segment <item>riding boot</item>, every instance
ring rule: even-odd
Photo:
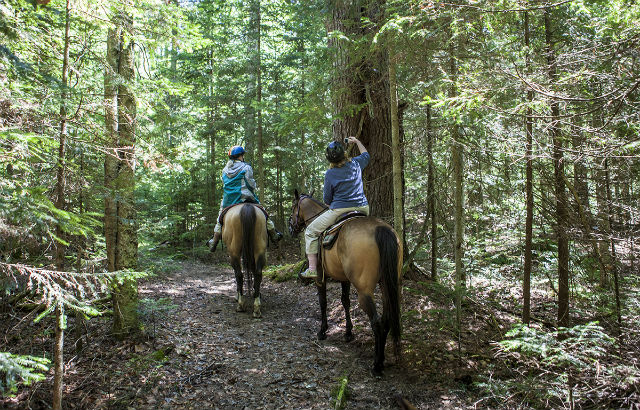
[[[275,228],[273,229],[268,230],[268,233],[269,237],[274,244],[278,242],[282,239],[283,235],[283,234],[278,231]]]
[[[210,248],[211,253],[212,252],[215,252],[218,244],[220,240],[222,235],[221,232],[215,232],[213,237],[211,241],[212,241]]]

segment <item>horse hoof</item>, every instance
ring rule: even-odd
[[[354,338],[353,334],[351,333],[347,333],[344,335],[344,339],[346,343],[351,342]]]
[[[245,310],[243,306],[239,305],[237,305],[236,310],[236,312],[245,312]]]
[[[318,338],[318,340],[325,340],[327,337],[326,333],[322,332],[318,332],[317,336]]]
[[[381,379],[383,376],[383,370],[381,369],[376,369],[375,366],[372,370],[371,368],[371,374],[374,378],[379,379]]]
[[[255,312],[254,310],[253,314],[253,318],[261,318],[261,312]]]

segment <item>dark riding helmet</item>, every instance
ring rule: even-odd
[[[334,163],[338,163],[345,158],[345,154],[344,149],[341,143],[337,141],[333,141],[326,147],[326,157],[329,162]]]
[[[242,146],[234,146],[229,149],[228,156],[231,159],[236,159],[241,155],[245,154],[246,152]]]

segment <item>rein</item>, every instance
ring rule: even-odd
[[[326,211],[329,208],[323,203],[310,196],[305,196],[300,198],[300,200],[298,204],[298,215],[300,210],[300,205],[303,199],[309,199],[311,200],[322,207],[321,211],[315,214],[311,217],[307,219],[303,219],[305,225],[308,225],[309,222],[313,220],[318,216]]]
[[[296,211],[296,218],[295,222],[296,224],[295,228],[300,232],[303,226],[308,226],[309,223],[321,214],[325,212],[329,208],[325,204],[308,195],[302,194],[299,198]],[[300,222],[300,212],[301,204],[304,199],[309,199],[320,206],[322,209],[318,212],[312,216],[308,218],[303,218],[301,225]]]

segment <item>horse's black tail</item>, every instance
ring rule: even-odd
[[[255,206],[248,204],[244,204],[241,209],[240,213],[240,217],[242,228],[242,257],[243,269],[246,274],[246,281],[249,292],[251,293],[253,288],[253,273],[256,269],[256,262],[254,256],[254,242],[256,218]]]
[[[378,226],[375,231],[375,239],[378,246],[380,257],[380,263],[381,283],[383,290],[383,322],[389,327],[392,338],[393,337],[396,353],[399,352],[401,333],[401,318],[399,278],[399,247],[397,237],[393,230],[386,226]]]

